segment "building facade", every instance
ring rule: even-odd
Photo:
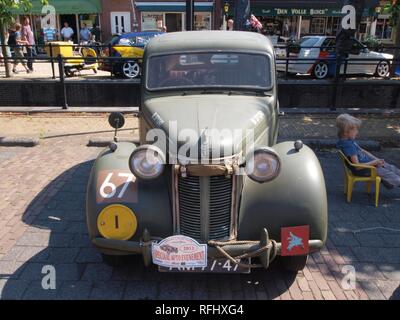
[[[13,13],[15,14],[17,22],[21,22],[22,18],[26,16],[30,18],[32,29],[34,33],[36,42],[37,44],[41,44],[45,41],[43,39],[42,20],[48,16],[48,19],[52,19],[47,15],[54,12],[55,21],[52,21],[58,34],[66,21],[74,31],[73,42],[80,42],[80,37],[79,32],[83,22],[90,28],[97,26],[101,29],[100,20],[100,16],[102,9],[101,0],[49,0],[48,4],[56,11],[52,12],[43,7],[40,0],[32,0],[32,9],[28,12],[24,12],[23,8],[14,9]],[[57,37],[59,40],[59,35]]]
[[[335,35],[340,25],[342,16],[341,11],[344,1],[342,0],[326,0],[322,1],[312,0],[250,0],[251,12],[262,22],[264,29],[264,33],[268,35],[277,35],[296,38],[307,35]],[[385,4],[390,3],[390,0],[367,0],[367,7],[362,14],[362,20],[358,26],[358,36],[361,40],[367,36],[373,36],[385,43],[393,43],[394,39],[394,34],[389,22],[390,15],[384,10]],[[233,12],[235,4],[235,0],[228,0],[223,2],[229,4],[228,18],[233,18]]]
[[[185,30],[186,13],[186,0],[180,0],[176,1],[146,0],[135,1],[133,0],[102,0],[103,11],[101,17],[101,24],[106,27],[102,29],[103,37],[110,38],[112,34],[135,31],[159,30],[163,27],[166,27],[168,32],[181,31]],[[206,0],[197,0],[195,3],[195,19],[194,26],[196,30],[208,30],[215,29],[215,26],[219,26],[219,22],[215,20],[216,1]]]

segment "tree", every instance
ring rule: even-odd
[[[398,0],[392,0],[391,3],[386,5],[385,8],[390,14],[390,21],[391,25],[395,31],[395,42],[394,59],[394,63],[392,63],[391,72],[390,71],[391,76],[395,76],[396,68],[399,65],[400,61],[400,1]]]
[[[5,69],[6,73],[6,77],[10,77],[10,72],[8,63],[6,46],[5,41],[5,32],[10,25],[14,22],[13,10],[21,8],[27,13],[32,7],[31,1],[27,0],[0,0],[0,34],[1,48],[4,59]],[[46,0],[41,0],[42,6],[49,2]]]

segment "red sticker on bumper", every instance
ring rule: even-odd
[[[304,226],[300,226],[281,228],[281,241],[282,245],[281,250],[281,256],[289,256],[304,255],[308,254],[309,250],[309,240],[310,234],[308,225]]]

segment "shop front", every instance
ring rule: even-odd
[[[65,22],[73,29],[74,33],[72,40],[77,44],[80,40],[80,30],[84,22],[89,29],[100,28],[100,22],[99,15],[102,9],[101,2],[100,0],[49,0],[47,4],[51,7],[43,7],[40,0],[32,0],[32,7],[29,12],[24,12],[22,8],[13,10],[18,22],[22,22],[23,16],[28,16],[31,22],[31,26],[35,36],[36,43],[40,45],[44,44],[44,36],[42,28],[42,21],[45,20],[53,25],[55,30],[55,38],[60,40],[60,32],[63,27]]]
[[[339,9],[331,8],[323,8],[319,7],[309,8],[266,8],[259,6],[255,7],[252,7],[252,13],[258,17],[264,26],[265,33],[269,35],[278,35],[286,37],[298,38],[304,35],[334,35],[338,29],[342,15]]]
[[[185,31],[186,13],[186,1],[174,2],[163,1],[161,2],[140,2],[136,1],[135,4],[137,10],[140,17],[140,31],[159,30],[165,26],[168,32]],[[212,23],[212,14],[214,5],[213,0],[209,2],[195,2],[195,13],[194,26],[195,30],[210,30],[213,28]]]
[[[274,1],[268,0],[250,0],[251,11],[262,23],[264,28],[263,32],[268,35],[277,35],[296,39],[306,35],[336,35],[340,26],[342,15],[341,10],[344,4],[344,0],[326,0],[322,1],[308,0],[301,0],[297,1],[291,0]],[[375,8],[369,8],[364,10],[363,15],[363,21],[364,25],[361,24],[360,32],[368,32],[371,19],[375,14]],[[228,1],[230,8],[230,16],[233,17],[234,1]]]

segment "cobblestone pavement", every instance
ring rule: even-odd
[[[17,74],[12,73],[10,68],[10,71],[12,74],[12,77],[6,80],[52,80],[52,71],[51,62],[34,62],[34,72],[27,74],[21,64],[17,68]],[[76,74],[80,76],[71,77],[66,79],[72,79],[76,80],[78,79],[82,80],[87,79],[110,79],[110,72],[98,70],[97,74],[94,73],[93,70],[83,70],[79,73]],[[4,66],[0,66],[0,80],[5,79],[5,71]],[[54,66],[56,80],[59,78],[58,65],[56,62]]]
[[[337,138],[337,130],[335,122],[336,115],[334,114],[297,115],[293,114],[288,114],[282,118],[280,126],[280,137],[289,139],[304,138],[314,139],[315,138],[321,139],[328,138]],[[357,115],[355,116],[363,121],[359,137],[361,139],[371,139],[376,140],[393,145],[400,146],[400,116],[387,117],[380,115]]]
[[[85,138],[95,136],[108,136],[113,132],[108,124],[106,114],[84,114],[80,113],[75,115],[50,113],[42,114],[32,114],[28,116],[24,116],[12,114],[0,113],[0,136],[10,136],[17,137],[21,136],[38,138],[42,139],[41,143],[47,143],[61,136],[69,137],[65,141],[72,141],[80,143]],[[336,114],[318,114],[310,115],[288,114],[280,119],[280,139],[314,138],[323,139],[325,138],[336,139],[337,136],[335,122]],[[400,147],[400,115],[396,116],[386,117],[381,115],[369,116],[362,115],[357,117],[364,121],[360,133],[360,139],[372,139]],[[137,118],[127,114],[125,126],[121,132],[121,137],[126,137],[138,134],[138,125]]]
[[[140,257],[129,257],[121,267],[107,267],[89,241],[85,223],[84,204],[85,188],[91,166],[100,149],[86,147],[86,135],[53,137],[35,148],[0,148],[0,297],[4,299],[161,299],[400,299],[400,190],[382,190],[379,209],[373,206],[373,201],[360,186],[355,193],[351,204],[344,202],[341,164],[335,154],[328,152],[318,153],[325,174],[329,198],[329,237],[325,249],[311,256],[305,269],[296,276],[282,271],[277,260],[269,271],[257,270],[249,275],[159,274],[154,267],[148,269],[144,268]],[[57,269],[56,290],[43,290],[41,286],[43,265],[52,265]],[[353,266],[356,271],[356,289],[343,286],[344,272]],[[400,152],[395,149],[381,151],[380,156],[400,166]],[[104,116],[92,121],[91,131],[103,130]],[[84,126],[67,130],[69,121],[64,122],[63,132],[77,132],[86,130]],[[0,137],[4,128],[0,126]],[[25,126],[27,132],[33,129]]]

